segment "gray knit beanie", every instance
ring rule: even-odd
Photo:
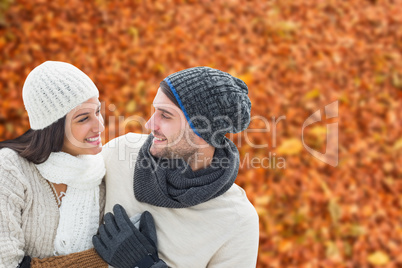
[[[223,144],[224,136],[227,133],[237,133],[247,128],[250,121],[250,115],[251,103],[249,98],[247,85],[243,81],[224,72],[219,70],[207,67],[196,67],[180,71],[170,75],[164,79],[168,84],[193,131],[202,138],[214,147],[218,147]]]
[[[73,65],[64,62],[50,61],[46,61],[32,70],[27,77],[23,87],[23,101],[28,114],[31,128],[35,130],[43,129],[60,119],[77,106],[91,98],[100,96],[97,88],[90,78],[84,73]]]

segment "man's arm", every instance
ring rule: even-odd
[[[242,224],[234,231],[231,237],[214,255],[208,264],[207,268],[237,267],[255,268],[258,254],[259,234],[259,223],[258,216],[255,210],[252,210],[248,215],[244,215]]]

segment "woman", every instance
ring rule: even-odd
[[[105,172],[104,162],[100,154],[102,147],[100,134],[104,131],[103,120],[100,111],[99,92],[90,78],[74,66],[67,63],[48,61],[35,68],[28,76],[23,87],[23,102],[28,113],[31,129],[17,139],[0,142],[0,267],[107,267],[106,263],[100,258],[92,248],[92,236],[96,234],[103,214],[105,195],[103,179]]]
[[[89,77],[71,64],[60,62],[48,61],[35,68],[28,76],[23,87],[23,102],[28,113],[31,129],[17,139],[0,142],[0,267],[108,267],[107,263],[102,260],[93,248],[92,239],[97,233],[102,218],[105,201],[105,188],[103,180],[106,171],[101,153],[102,147],[100,134],[104,131],[103,119],[100,113],[99,91]],[[135,264],[140,267],[167,267],[157,258],[156,233],[152,215],[148,212],[136,216],[133,220],[139,227],[139,231],[130,221],[121,206],[116,205],[116,211],[122,217],[115,217],[109,213],[105,216],[106,222],[119,223],[119,220],[128,220],[127,226],[131,226],[129,230],[119,229],[119,239],[112,241],[106,237],[108,232],[103,226],[100,231],[106,241],[116,243],[129,250],[128,254],[136,254],[127,262],[125,254],[115,253],[111,255],[107,248],[98,247],[105,259],[117,268],[131,267]],[[121,242],[122,234],[126,239]],[[100,236],[94,240],[100,241]]]

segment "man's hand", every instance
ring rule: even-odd
[[[128,217],[127,213],[121,205],[116,204],[113,209],[114,214],[107,213],[104,218],[106,222],[99,227],[99,235],[93,236],[93,242],[95,249],[102,258],[109,264],[117,268],[132,268],[136,267],[140,268],[157,267],[167,267],[165,263],[159,259],[157,249],[156,230],[152,215],[147,211],[143,212],[140,219],[140,226],[139,230],[135,227]]]

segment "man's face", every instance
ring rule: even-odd
[[[154,113],[148,121],[145,126],[152,131],[154,138],[149,152],[154,156],[160,158],[166,158],[170,159],[177,158],[182,158],[187,161],[195,154],[197,153],[200,146],[197,143],[200,138],[192,131],[181,109],[174,104],[159,88],[157,94],[154,99],[153,104],[155,111]]]

